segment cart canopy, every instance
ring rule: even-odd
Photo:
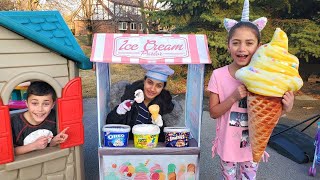
[[[211,64],[207,42],[207,39],[205,35],[195,34],[120,34],[98,33],[94,35],[91,57],[90,59],[92,62],[115,63],[140,64],[147,64],[151,63],[158,64]]]

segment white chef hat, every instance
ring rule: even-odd
[[[169,66],[160,64],[144,64],[140,65],[146,70],[147,70],[146,76],[153,79],[158,80],[162,82],[166,82],[168,77],[174,73],[174,69],[173,71]]]

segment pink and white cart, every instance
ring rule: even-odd
[[[100,179],[136,179],[140,177],[146,177],[143,179],[169,179],[169,176],[178,179],[199,179],[200,136],[203,105],[204,79],[204,72],[205,64],[211,64],[209,54],[206,36],[202,35],[186,34],[188,35],[168,34],[104,34],[100,33],[94,35],[93,45],[91,57],[91,61],[96,63],[97,93],[97,105],[99,140],[98,146],[99,166],[99,171]],[[191,137],[189,147],[179,148],[173,148],[165,147],[164,143],[159,143],[157,147],[149,150],[139,149],[133,147],[133,142],[129,142],[128,147],[122,148],[103,147],[103,135],[102,128],[105,123],[106,117],[110,110],[110,87],[111,83],[109,63],[138,64],[188,64],[187,85],[184,114],[185,124],[190,129]],[[169,175],[175,173],[174,177]],[[191,167],[192,171],[188,171]]]

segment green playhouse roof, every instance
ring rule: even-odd
[[[56,52],[69,59],[74,61],[80,69],[92,69],[92,64],[89,59],[83,52],[69,28],[59,12],[57,11],[0,11],[0,25],[14,32],[43,46]]]

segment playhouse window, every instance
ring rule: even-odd
[[[9,107],[10,111],[15,110],[19,110],[27,108],[26,103],[26,99],[27,95],[26,92],[28,87],[30,83],[31,82],[27,82],[29,81],[22,83],[16,86],[14,90],[12,91],[9,102]]]
[[[11,93],[9,100],[8,107],[9,105],[10,114],[11,118],[16,114],[24,113],[24,112],[28,111],[27,102],[27,90],[30,84],[30,81],[26,81],[16,86],[14,90]],[[54,117],[55,115],[56,123],[56,131],[58,130],[58,126],[57,121],[58,123],[58,118],[56,109],[57,103],[52,110],[56,111],[55,112]],[[36,150],[36,151],[40,151],[35,153],[40,155],[42,152],[42,150]],[[27,153],[26,154],[32,153],[36,152],[34,151]],[[13,126],[12,121],[11,123],[11,129]],[[25,154],[22,154],[18,156],[24,156]],[[56,146],[56,148],[59,148],[59,146]],[[36,134],[38,133],[33,133]]]

